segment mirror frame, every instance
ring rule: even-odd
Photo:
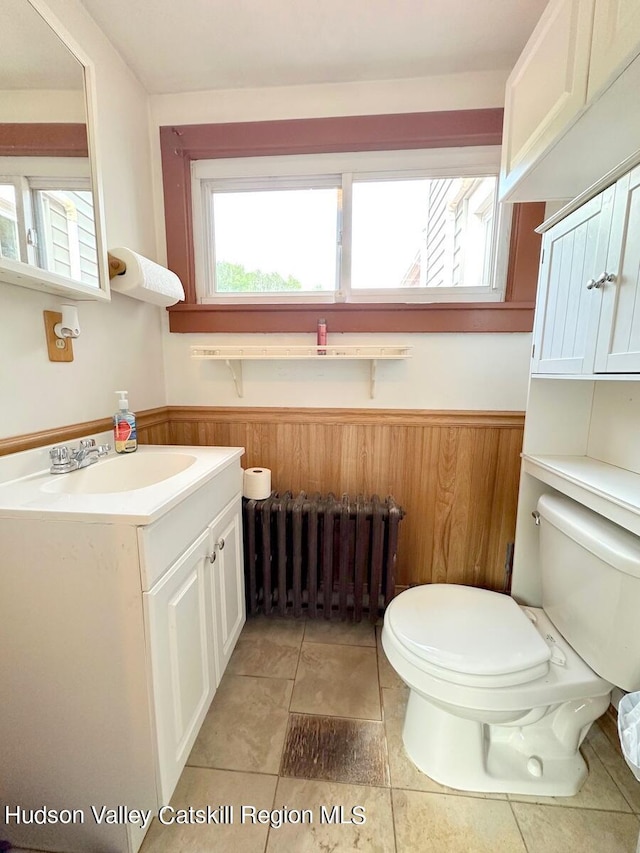
[[[6,258],[0,259],[0,281],[77,300],[110,301],[110,293],[103,211],[103,197],[100,176],[97,125],[97,103],[94,64],[52,12],[43,0],[25,0],[53,31],[82,67],[84,79],[84,97],[86,117],[87,144],[93,200],[99,285],[98,289],[74,280],[23,262],[14,261]]]

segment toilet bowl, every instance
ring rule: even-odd
[[[405,750],[417,768],[441,784],[460,790],[568,797],[578,792],[588,772],[579,748],[592,723],[607,709],[613,684],[628,690],[640,689],[640,639],[636,628],[640,602],[640,539],[564,496],[542,495],[535,516],[540,525],[540,569],[542,584],[542,607],[521,606],[509,595],[455,584],[432,584],[407,589],[389,604],[385,616],[381,642],[390,663],[410,689],[403,731]]]
[[[520,608],[511,597],[484,590],[456,585],[430,585],[406,590],[388,605],[381,640],[390,663],[410,689],[402,739],[408,755],[418,768],[434,780],[450,787],[470,791],[569,796],[578,792],[588,772],[578,748],[593,721],[607,709],[612,685],[597,675],[567,643],[540,608]]]

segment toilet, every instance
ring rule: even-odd
[[[417,768],[439,783],[461,790],[568,797],[578,792],[588,773],[579,748],[592,723],[607,709],[614,684],[627,691],[640,690],[640,538],[562,495],[542,494],[534,516],[539,526],[539,566],[542,584],[542,607],[520,606],[510,595],[454,584],[432,584],[409,588],[394,599],[385,612],[382,645],[391,665],[410,689],[403,731],[405,750]]]

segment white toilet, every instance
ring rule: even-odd
[[[417,768],[441,784],[468,791],[570,796],[579,790],[588,772],[578,749],[593,722],[607,709],[613,684],[631,692],[640,688],[640,538],[565,497],[543,494],[538,503],[543,609],[519,605],[509,596],[472,587],[449,584],[424,585],[406,590],[391,602],[385,614],[382,643],[390,663],[410,689],[403,733],[405,749]]]

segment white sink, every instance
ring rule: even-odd
[[[162,482],[184,471],[196,462],[196,456],[180,452],[160,453],[146,452],[113,456],[76,471],[63,475],[54,475],[40,488],[44,492],[62,494],[84,494],[91,495],[133,491]]]

